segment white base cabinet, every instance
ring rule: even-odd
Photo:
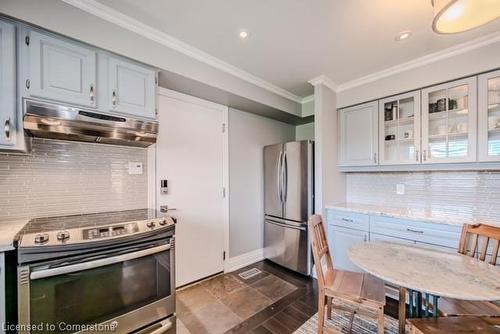
[[[6,333],[3,330],[3,326],[6,322],[6,309],[5,288],[5,257],[3,252],[0,252],[0,334]]]
[[[327,209],[328,235],[328,240],[333,259],[334,267],[345,270],[358,271],[362,271],[349,259],[348,250],[357,244],[368,241],[384,241],[429,247],[445,252],[453,253],[457,252],[462,229],[461,226],[426,222],[364,214],[345,211],[338,209]]]

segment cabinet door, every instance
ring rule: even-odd
[[[334,266],[337,269],[347,270],[351,271],[362,272],[362,270],[349,260],[348,252],[350,248],[360,243],[368,241],[368,232],[359,231],[341,227],[330,225],[328,227],[328,235],[330,250],[332,254]]]
[[[478,149],[479,161],[500,161],[500,71],[493,72],[484,74],[479,76],[478,89]]]
[[[344,109],[339,111],[340,140],[340,164],[343,166],[369,166],[378,164],[378,102],[371,102],[365,104]]]
[[[471,162],[476,161],[477,115],[476,105],[477,101],[476,91],[477,89],[476,78],[472,77],[432,87],[422,90],[422,163],[431,163]]]
[[[379,102],[379,143],[380,165],[415,164],[420,163],[420,126],[421,122],[420,117],[420,91],[410,93],[384,99]]]
[[[33,96],[79,105],[94,107],[95,103],[96,59],[96,51],[66,40],[54,38],[31,30],[30,35],[29,51],[30,63],[30,72],[29,77],[30,81],[29,94]]]
[[[16,93],[16,75],[15,71],[16,67],[15,26],[9,23],[0,21],[0,149],[7,149],[15,147],[17,133],[16,128],[17,124]]]
[[[150,118],[155,118],[155,107],[156,85],[155,81],[156,75],[155,71],[117,58],[110,57],[108,62],[109,86],[108,92],[110,97],[109,102],[109,109],[116,112],[130,114]]]

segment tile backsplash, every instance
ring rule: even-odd
[[[456,215],[457,219],[464,218],[475,218],[500,221],[500,171],[457,171],[433,172],[404,172],[382,173],[347,173],[346,190],[346,202],[379,205],[398,208],[407,208],[415,210],[425,210],[444,215]],[[397,195],[396,188],[399,183],[405,184],[405,195]]]
[[[0,222],[27,218],[69,214],[74,214],[143,208],[148,206],[147,149],[43,139],[34,138],[32,155],[0,155]],[[143,164],[143,175],[128,175],[128,162],[139,162]]]

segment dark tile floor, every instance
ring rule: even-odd
[[[295,274],[273,264],[263,261],[234,272],[218,276],[181,290],[177,292],[178,333],[213,333],[236,332],[248,332],[259,324],[264,319],[270,318],[273,314],[282,309],[284,305],[283,300],[290,300],[295,299],[300,295],[304,294],[303,287],[312,283],[311,279]],[[240,273],[254,267],[258,268],[263,272],[246,280],[237,275]]]
[[[178,292],[177,296],[178,334],[224,333],[283,334],[292,333],[317,312],[317,284],[316,280],[285,269],[266,260],[254,264],[232,273],[221,275]],[[240,278],[237,274],[254,267],[261,269],[262,273],[247,280]],[[397,303],[389,299],[386,308],[386,313],[397,318]]]

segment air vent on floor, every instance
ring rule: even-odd
[[[249,279],[261,273],[262,273],[262,271],[256,268],[252,268],[250,269],[245,271],[237,275],[240,277],[245,280]]]

